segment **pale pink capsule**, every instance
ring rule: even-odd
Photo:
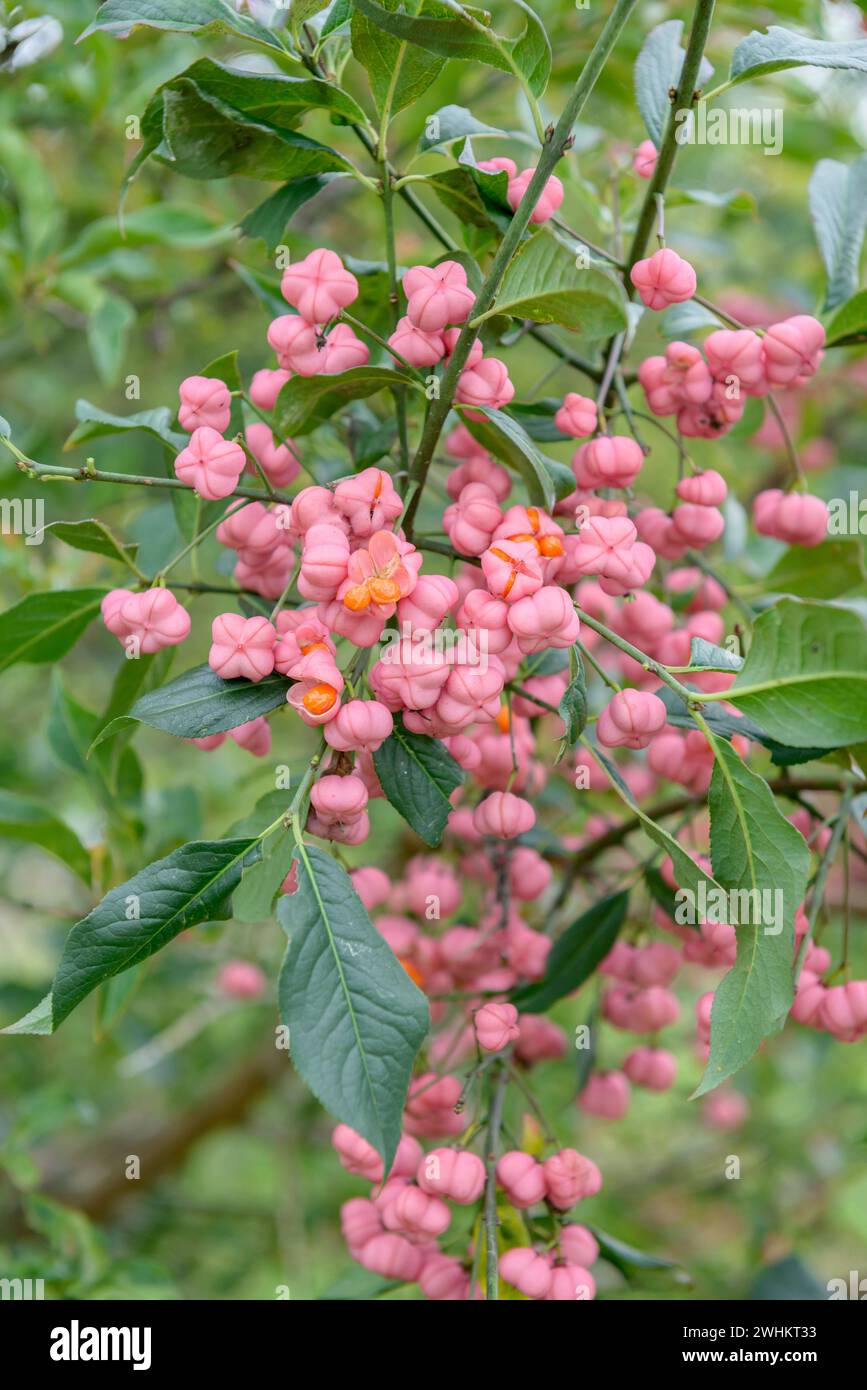
[[[192,376],[185,379],[179,386],[180,406],[178,416],[181,427],[189,432],[206,425],[222,434],[229,425],[231,410],[231,395],[225,383],[219,379],[200,376]]]

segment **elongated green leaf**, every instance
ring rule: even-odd
[[[539,232],[527,240],[510,263],[494,307],[480,318],[504,314],[541,323],[559,324],[589,338],[603,338],[625,329],[627,324],[625,295],[621,284],[609,273],[593,266],[579,267],[573,254],[559,241],[545,232]]]
[[[127,547],[117,540],[107,525],[97,518],[71,522],[62,521],[49,523],[44,530],[73,548],[102,555],[110,559],[126,563],[135,557],[137,546]]]
[[[275,406],[275,428],[279,434],[293,436],[311,432],[350,401],[368,397],[382,389],[419,384],[405,372],[386,368],[363,366],[330,376],[306,377],[295,376],[282,387]]]
[[[469,137],[478,138],[494,137],[526,140],[527,137],[515,132],[507,132],[478,120],[467,107],[451,104],[441,108],[426,118],[424,132],[419,141],[420,152],[442,149]]]
[[[732,55],[729,82],[733,84],[785,69],[806,66],[861,71],[867,71],[867,40],[856,40],[840,42],[817,40],[772,24],[765,33],[753,31],[737,45]]]
[[[429,1006],[369,918],[345,871],[322,849],[302,845],[298,847],[298,891],[280,898],[276,914],[289,939],[278,988],[281,1021],[289,1027],[291,1055],[297,1070],[323,1105],[338,1119],[362,1134],[381,1154],[388,1173],[400,1137],[402,1114],[414,1059],[429,1027]]]
[[[464,423],[476,439],[497,458],[506,463],[521,475],[527,486],[531,502],[552,513],[557,500],[574,490],[575,477],[567,466],[541,452],[519,422],[502,411],[484,407],[477,413],[485,416],[483,420],[464,416]]]
[[[680,886],[696,893],[702,892],[708,894],[713,890],[722,890],[712,875],[708,875],[684,849],[676,839],[647,815],[639,806],[614,764],[582,735],[582,741],[609,777],[613,788],[629,808],[646,834],[672,858],[675,878]]]
[[[833,748],[857,743],[867,737],[867,628],[858,613],[832,605],[785,598],[758,617],[751,646],[743,667],[724,697],[757,722],[768,735],[793,748]]]
[[[724,918],[737,928],[737,961],[715,991],[711,1017],[710,1055],[705,1073],[695,1095],[704,1094],[734,1074],[752,1057],[762,1040],[781,1029],[793,999],[794,914],[806,894],[810,855],[802,835],[782,814],[764,780],[745,766],[729,744],[714,737],[712,743],[715,761],[709,796],[711,819],[711,856],[715,876],[725,890],[730,907]]]
[[[628,1277],[632,1276],[637,1271],[678,1269],[676,1263],[664,1257],[656,1256],[633,1247],[593,1225],[588,1227],[592,1232],[599,1245],[600,1257],[612,1264]]]
[[[594,904],[584,913],[556,940],[547,960],[545,974],[542,980],[518,989],[509,997],[521,1012],[538,1013],[545,1012],[562,997],[572,994],[594,971],[613,945],[626,916],[630,894],[623,892],[602,899]]]
[[[261,858],[245,869],[239,886],[233,898],[233,916],[235,920],[248,923],[257,923],[271,918],[275,899],[286,876],[290,870],[294,854],[294,841],[290,831],[279,829],[263,840]]]
[[[259,852],[258,842],[250,839],[189,843],[140,871],[125,883],[112,889],[92,912],[73,927],[67,938],[50,994],[32,1013],[4,1032],[53,1032],[68,1014],[99,984],[133,967],[163,947],[185,929],[200,922],[224,918],[229,912],[232,893],[240,881],[242,870]]]
[[[142,430],[156,438],[175,454],[183,449],[189,441],[189,436],[171,429],[172,412],[166,407],[136,413],[129,416],[118,416],[105,411],[85,400],[76,401],[75,413],[79,424],[66,441],[64,448],[68,450],[91,439],[131,430]]]
[[[215,223],[214,218],[201,209],[180,204],[163,202],[150,205],[126,214],[121,227],[117,216],[100,218],[89,224],[75,241],[58,256],[59,264],[67,270],[104,257],[119,249],[134,249],[156,245],[198,249],[217,244],[231,236],[231,228]]]
[[[464,778],[463,770],[439,740],[407,731],[397,718],[392,734],[373,755],[377,774],[387,798],[425,843],[433,847],[439,846],[452,808],[449,797]]]
[[[74,832],[47,808],[28,798],[0,789],[0,831],[7,839],[38,845],[62,861],[86,883],[90,883],[90,856]]]
[[[559,712],[564,724],[564,736],[556,759],[558,763],[568,748],[576,742],[586,726],[588,710],[586,682],[584,666],[580,651],[577,647],[572,647],[569,652],[570,670],[570,681],[559,702]]]
[[[660,147],[671,107],[670,91],[678,85],[685,54],[681,41],[684,26],[682,20],[666,20],[650,31],[635,63],[634,74],[636,101],[650,136],[656,146]],[[697,85],[704,86],[714,70],[705,58]]]
[[[856,540],[829,539],[810,549],[792,545],[761,581],[764,594],[786,594],[796,597],[825,600],[839,597],[865,582],[864,556],[860,542]],[[846,514],[839,519],[849,529],[849,498],[829,505],[829,532],[833,535],[836,520],[841,510]]]
[[[334,172],[289,181],[247,214],[239,224],[239,228],[246,236],[263,239],[269,252],[282,242],[287,227],[296,211],[323,190],[332,180],[344,177],[341,173]]]
[[[223,680],[205,663],[180,675],[166,685],[151,691],[139,698],[127,714],[117,717],[100,731],[94,747],[136,721],[179,738],[199,738],[226,731],[276,709],[284,703],[291,682],[275,672],[256,684],[242,679]]]
[[[440,74],[445,64],[444,58],[410,41],[407,37],[392,34],[373,21],[361,6],[353,4],[351,30],[353,55],[366,70],[377,111],[386,126],[394,115],[420,99]],[[402,14],[412,20],[422,13],[433,9],[445,14],[444,7],[426,3],[422,0],[408,0],[408,4],[400,6]],[[385,0],[379,7],[387,14],[396,14],[401,0]]]
[[[519,78],[536,97],[545,91],[551,67],[550,43],[538,17],[522,0],[515,0],[526,17],[525,28],[517,39],[505,38],[464,16],[429,0],[419,17],[387,8],[373,0],[353,0],[354,7],[382,31],[446,58],[477,62],[511,73]]]
[[[826,270],[827,284],[823,310],[827,312],[836,308],[851,298],[859,287],[859,266],[867,220],[867,156],[861,156],[849,166],[836,160],[824,159],[817,163],[809,181],[809,205],[818,244]]]
[[[348,161],[335,150],[288,129],[276,129],[265,123],[241,115],[215,97],[205,96],[194,82],[179,77],[163,94],[163,142],[156,153],[176,172],[198,180],[224,177],[235,174],[271,180],[287,180],[348,168]]]
[[[227,0],[108,0],[100,6],[92,23],[84,30],[79,41],[96,32],[105,32],[124,39],[139,26],[203,35],[240,35],[248,41],[273,51],[282,56],[285,52],[277,37],[244,12],[240,12]]]
[[[864,342],[867,338],[867,290],[861,290],[845,303],[838,307],[826,327],[827,346],[844,346]]]
[[[743,658],[738,654],[728,650],[699,637],[692,637],[691,642],[690,665],[697,669],[727,672],[739,670],[743,664]]]
[[[97,615],[106,589],[87,588],[30,594],[0,615],[0,672],[19,662],[37,664],[57,661],[71,648]]]
[[[253,72],[208,58],[201,58],[162,86],[152,100],[146,120],[155,120],[151,105],[160,102],[164,92],[182,88],[186,82],[191,82],[202,97],[214,99],[226,113],[233,111],[241,121],[249,120],[278,131],[291,131],[308,110],[323,109],[348,121],[364,121],[364,113],[354,98],[333,83],[309,76],[299,77],[278,73]]]
[[[738,735],[760,744],[771,752],[773,763],[780,765],[792,765],[805,762],[822,756],[824,750],[818,747],[798,748],[782,743],[768,735],[755,721],[745,716],[731,713],[720,705],[710,703],[705,706],[703,717],[715,735],[728,740]],[[656,693],[666,706],[668,723],[675,727],[691,730],[698,727],[693,716],[679,695],[667,687],[661,687]]]

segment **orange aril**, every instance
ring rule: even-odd
[[[377,576],[367,581],[370,597],[375,603],[385,604],[396,602],[401,597],[400,586],[396,580]]]
[[[352,611],[360,611],[369,605],[371,601],[371,596],[368,586],[368,580],[363,583],[355,586],[347,591],[343,598],[343,604]]]
[[[318,715],[327,713],[333,706],[337,698],[337,691],[329,684],[322,682],[312,687],[302,698],[303,705],[311,714]]]

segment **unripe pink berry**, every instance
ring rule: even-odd
[[[207,500],[218,500],[226,497],[235,490],[246,465],[246,456],[239,444],[225,440],[214,428],[203,426],[195,429],[187,447],[178,454],[174,462],[175,475]]]
[[[483,1050],[493,1052],[500,1051],[520,1036],[520,1028],[518,1024],[518,1011],[514,1005],[492,1001],[481,1007],[474,1015],[474,1025],[477,1041]]]
[[[630,278],[645,306],[653,310],[660,310],[693,297],[697,284],[696,273],[691,265],[669,248],[662,248],[647,258],[639,261],[632,267]]]
[[[552,1269],[546,1260],[530,1247],[514,1247],[503,1253],[500,1262],[500,1273],[503,1279],[530,1299],[544,1299],[550,1290],[552,1283]]]
[[[462,1205],[470,1205],[480,1197],[485,1185],[485,1169],[483,1161],[476,1155],[467,1151],[445,1148],[436,1148],[421,1158],[417,1168],[416,1179],[423,1191],[448,1199]]]
[[[641,1047],[632,1051],[626,1058],[623,1064],[623,1071],[632,1083],[654,1091],[664,1091],[670,1088],[676,1078],[677,1064],[675,1057],[670,1053],[661,1049]]]
[[[559,1210],[567,1210],[583,1199],[597,1194],[602,1185],[602,1178],[597,1165],[591,1160],[573,1149],[564,1149],[545,1160],[542,1166],[548,1201]]]
[[[545,1173],[542,1165],[530,1154],[515,1150],[502,1155],[496,1164],[496,1177],[512,1205],[519,1208],[529,1207],[543,1200],[547,1193]]]
[[[585,1113],[608,1119],[614,1120],[622,1118],[629,1106],[630,1092],[629,1081],[622,1071],[601,1072],[597,1071],[592,1073],[579,1098],[578,1104]]]
[[[237,960],[224,963],[217,975],[217,987],[221,992],[230,997],[238,999],[253,999],[261,996],[267,985],[266,977],[259,967],[250,962]]]
[[[505,839],[513,839],[530,830],[535,823],[536,816],[532,806],[525,800],[509,792],[494,791],[476,807],[473,816],[474,826],[481,835]]]
[[[225,383],[219,379],[200,376],[193,376],[185,379],[179,386],[180,408],[178,414],[180,426],[189,432],[203,426],[207,426],[222,434],[228,426],[231,412],[231,395]]]

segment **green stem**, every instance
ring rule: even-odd
[[[415,489],[405,520],[406,533],[411,534],[411,526],[441,432],[451,407],[460,374],[464,368],[478,334],[476,325],[493,305],[509,265],[529,225],[532,213],[551,173],[571,145],[573,127],[585,105],[608,57],[637,0],[617,0],[556,125],[547,137],[532,178],[501,242],[468,318],[462,329],[441,382],[439,395],[431,404],[410,473]]]
[[[697,691],[690,690],[669,673],[669,669],[650,657],[588,614],[576,604],[575,606],[581,621],[637,662],[647,671],[655,675],[672,689],[689,705],[713,697]],[[719,698],[726,698],[723,693]]]
[[[664,195],[674,164],[678,148],[677,135],[681,123],[677,115],[683,111],[691,111],[697,99],[697,83],[702,60],[709,35],[716,0],[697,0],[680,78],[668,118],[653,175],[648,186],[626,262],[625,286],[628,295],[634,296],[634,289],[629,278],[629,273],[636,262],[644,256],[657,218],[658,195]]]
[[[128,474],[99,470],[85,466],[77,468],[43,464],[27,458],[13,449],[19,459],[19,468],[34,477],[49,480],[53,478],[76,482],[105,482],[162,489],[190,491],[189,485],[179,479]],[[293,499],[287,495],[276,492],[266,494],[257,489],[238,487],[226,497],[236,497],[265,502],[276,501],[291,504]],[[9,447],[11,442],[7,439],[0,439],[0,443]]]
[[[504,1106],[505,1092],[510,1074],[502,1064],[491,1074],[491,1100],[487,1133],[485,1162],[486,1172],[486,1182],[484,1202],[484,1219],[486,1250],[486,1297],[488,1301],[497,1301],[499,1296],[496,1182],[496,1164]]]

